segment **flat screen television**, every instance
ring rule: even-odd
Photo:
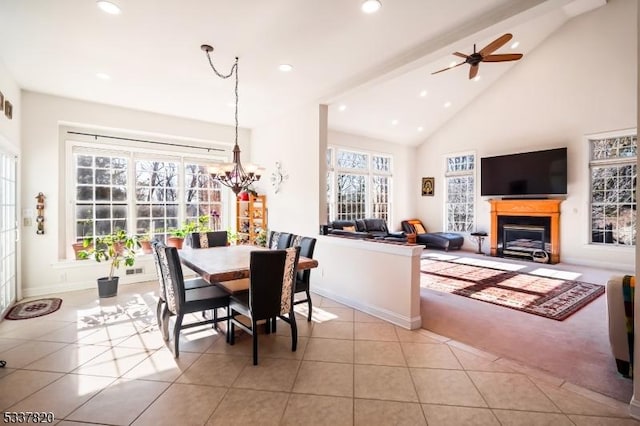
[[[553,195],[563,195],[567,193],[567,148],[561,148],[481,158],[481,196],[521,197],[543,197]]]

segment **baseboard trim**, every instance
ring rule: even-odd
[[[422,319],[420,315],[413,317],[408,317],[386,309],[362,303],[325,289],[315,286],[310,289],[311,291],[318,294],[350,307],[366,313],[406,329],[413,330],[422,328]]]
[[[629,405],[629,412],[630,416],[636,419],[640,420],[640,401],[636,399],[635,398],[635,394],[634,394]]]
[[[70,283],[58,283],[46,286],[30,288],[22,288],[22,298],[35,297],[56,294],[82,290],[95,289],[97,293],[97,284],[95,280],[88,281],[82,281]],[[148,281],[157,280],[157,276],[154,274],[139,274],[135,276],[135,280],[130,277],[121,277],[119,285],[125,285],[139,283]]]

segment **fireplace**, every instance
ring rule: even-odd
[[[558,263],[560,259],[559,224],[560,204],[562,200],[552,199],[535,200],[525,199],[520,200],[510,199],[508,200],[490,200],[492,209],[490,242],[491,242],[491,256],[512,256],[529,259],[538,262],[549,263]]]

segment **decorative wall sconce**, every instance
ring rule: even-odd
[[[37,229],[36,234],[40,235],[44,234],[44,202],[45,197],[43,193],[39,192],[37,196],[35,197],[37,201],[36,210],[37,208],[37,219],[36,217]]]

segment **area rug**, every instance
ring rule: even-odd
[[[560,321],[565,319],[604,293],[604,286],[576,281],[541,276],[444,261],[421,259],[421,287],[467,297]]]
[[[5,319],[12,320],[20,320],[33,318],[43,316],[57,311],[60,307],[62,303],[62,299],[56,298],[47,298],[45,299],[40,299],[18,304],[11,308],[5,317]]]

